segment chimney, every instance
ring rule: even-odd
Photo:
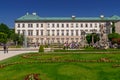
[[[76,16],[72,15],[72,19],[75,19]]]
[[[35,12],[31,14],[35,16],[37,14]]]
[[[104,15],[100,15],[100,18],[104,18]]]

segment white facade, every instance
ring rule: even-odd
[[[15,25],[15,32],[19,34],[23,34],[27,36],[28,37],[30,42],[34,43],[38,43],[42,44],[47,43],[59,43],[57,42],[63,43],[67,41],[69,42],[76,41],[80,42],[81,40],[81,31],[85,31],[87,33],[85,34],[92,33],[93,33],[93,29],[94,31],[95,29],[96,33],[100,33],[100,25],[104,25],[105,27],[106,23],[107,22],[28,22],[30,23],[24,22],[16,22]]]
[[[43,18],[39,17],[36,13],[31,14],[27,13],[27,14],[21,17],[16,20],[15,21],[15,32],[19,34],[23,34],[26,37],[28,42],[34,44],[41,44],[50,43],[48,44],[55,43],[62,43],[69,42],[69,43],[73,41],[77,42],[81,42],[83,39],[83,34],[80,34],[84,31],[87,34],[92,33],[96,33],[100,34],[102,29],[104,28],[104,33],[107,34],[111,33],[111,23],[114,22],[115,22],[115,27],[116,25],[118,26],[116,31],[119,32],[120,32],[119,25],[120,17],[115,15],[111,17],[105,17],[102,15],[99,17],[74,17],[76,16],[68,17],[59,17]]]

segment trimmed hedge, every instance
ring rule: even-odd
[[[43,45],[40,45],[39,50],[39,52],[44,52],[44,48]]]

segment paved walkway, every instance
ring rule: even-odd
[[[9,53],[4,53],[4,51],[0,51],[0,61],[8,58],[19,54],[32,52],[38,52],[38,50],[32,50],[34,51],[30,50],[26,50],[18,51],[19,50],[15,51],[16,50],[12,51],[7,52]]]

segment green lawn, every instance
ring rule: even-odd
[[[37,73],[41,75],[38,77],[42,80],[120,80],[120,67],[111,67],[114,65],[120,65],[120,55],[119,53],[113,54],[112,53],[104,54],[90,53],[92,54],[84,53],[74,53],[56,54],[58,53],[51,54],[41,53],[43,54],[37,53],[32,53],[28,54],[24,54],[20,55],[4,60],[0,62],[0,66],[4,66],[0,68],[0,80],[24,80],[25,76],[32,73]],[[108,61],[102,61],[101,58],[107,58]],[[93,62],[91,61],[94,60]]]

